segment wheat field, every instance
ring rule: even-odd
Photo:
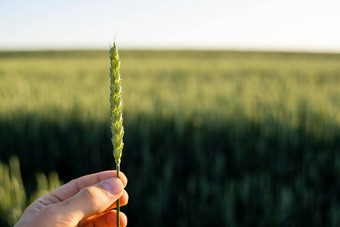
[[[121,208],[129,217],[129,225],[147,226],[268,226],[277,225],[338,226],[340,222],[340,196],[339,192],[340,162],[340,54],[218,51],[170,51],[120,50],[124,111],[124,150],[121,169],[129,178],[127,189],[130,195],[129,206]],[[0,159],[7,163],[11,155],[16,155],[20,160],[27,197],[35,190],[34,176],[38,172],[56,171],[64,182],[80,175],[115,167],[110,143],[109,58],[107,51],[38,51],[34,52],[0,52]]]

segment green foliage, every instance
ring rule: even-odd
[[[0,162],[0,222],[1,226],[13,226],[18,220],[21,216],[25,208],[33,201],[37,198],[58,187],[61,185],[57,173],[54,172],[50,173],[48,179],[46,178],[45,174],[41,173],[37,173],[37,181],[38,183],[36,191],[31,198],[30,203],[27,202],[25,188],[21,176],[19,159],[15,156],[12,156],[9,161],[9,166]]]
[[[43,173],[39,173],[36,175],[37,189],[31,196],[30,199],[30,203],[31,203],[40,197],[57,188],[61,186],[63,184],[62,183],[59,179],[58,175],[56,172],[52,172],[50,173],[49,173],[48,177]]]
[[[17,157],[11,157],[9,162],[9,166],[5,165],[0,162],[0,202],[1,200],[0,207],[0,215],[2,219],[0,223],[3,224],[7,222],[9,225],[13,226],[22,214],[23,210],[27,204],[26,203],[26,196],[21,176],[20,169],[19,161]]]
[[[340,203],[339,185],[340,167],[340,54],[312,54],[203,51],[120,51],[124,76],[124,127],[126,131],[122,169],[129,179],[128,189],[130,196],[129,206],[123,208],[132,226],[206,226],[338,226]],[[109,89],[107,52],[93,51],[78,52],[34,52],[0,53],[0,159],[7,160],[13,153],[19,156],[28,196],[34,193],[33,184],[36,173],[56,171],[64,181],[97,171],[114,168],[111,154],[109,114]]]

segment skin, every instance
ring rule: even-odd
[[[72,227],[76,226],[83,227],[112,227],[116,226],[116,211],[111,209],[116,208],[116,200],[120,197],[120,205],[123,206],[128,203],[128,194],[124,189],[127,183],[127,177],[120,171],[120,179],[116,178],[116,171],[104,171],[75,179],[51,192],[41,197],[28,206],[20,219],[14,227]],[[127,216],[122,212],[120,212],[120,224],[122,227],[127,225]]]

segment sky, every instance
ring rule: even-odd
[[[237,49],[325,51],[340,52],[340,0],[211,0],[123,0],[119,1],[111,0],[82,0],[37,1],[0,0],[0,50],[21,49],[79,49],[108,48],[115,37],[120,48],[139,49]]]

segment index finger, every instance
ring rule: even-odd
[[[49,193],[52,196],[56,197],[60,202],[65,200],[73,196],[79,192],[80,190],[89,186],[94,185],[100,182],[113,177],[117,177],[117,172],[114,170],[108,170],[110,171],[105,171],[92,174],[80,177],[69,182],[53,191]],[[123,172],[120,172],[119,177],[123,184],[125,188],[126,187],[127,181],[127,179]]]

